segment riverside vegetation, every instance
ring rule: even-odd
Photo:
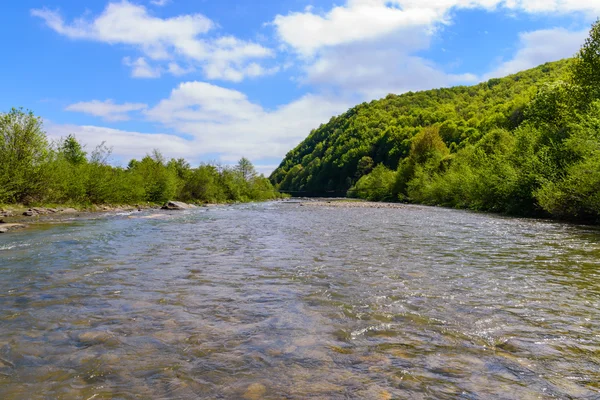
[[[41,119],[20,109],[13,109],[8,113],[0,114],[0,204],[68,204],[82,206],[93,204],[108,204],[163,203],[168,200],[175,199],[188,202],[203,203],[241,202],[273,199],[280,196],[266,177],[257,174],[253,165],[248,159],[242,158],[235,167],[223,167],[205,163],[194,169],[183,159],[166,160],[158,150],[140,160],[131,160],[125,168],[110,165],[109,158],[112,150],[102,143],[88,155],[74,136],[69,136],[58,143],[51,143],[44,132]]]
[[[600,20],[593,25],[588,39],[574,58],[551,63],[501,79],[493,79],[472,87],[458,87],[397,95],[391,94],[381,100],[361,104],[312,131],[304,141],[289,153],[269,179],[281,190],[319,195],[333,192],[375,201],[401,201],[507,213],[526,216],[548,216],[594,223],[600,223]]]

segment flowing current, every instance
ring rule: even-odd
[[[326,207],[277,202],[172,212],[155,218],[147,213],[112,216],[37,227],[0,236],[0,399],[553,399],[600,399],[600,231],[591,227],[416,206],[393,209]]]

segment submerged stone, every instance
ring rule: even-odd
[[[106,343],[110,341],[114,338],[114,335],[108,332],[100,331],[90,331],[82,333],[78,337],[79,341],[85,344],[91,345],[98,344]]]
[[[267,389],[266,389],[265,385],[258,383],[254,383],[249,386],[245,392],[243,396],[244,399],[249,400],[258,400],[262,398],[266,393]]]
[[[186,203],[175,201],[168,201],[162,208],[162,209],[167,210],[183,210],[195,208],[195,206]]]

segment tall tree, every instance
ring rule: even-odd
[[[257,173],[253,165],[250,160],[244,157],[239,160],[237,165],[235,169],[238,173],[239,172],[245,181],[249,181],[253,179],[253,178],[257,176]]]
[[[86,153],[80,143],[76,139],[73,135],[69,135],[66,139],[63,140],[61,144],[59,149],[60,153],[64,156],[66,160],[72,164],[77,165],[82,164],[86,162]]]
[[[587,101],[600,98],[600,18],[592,26],[589,36],[575,58],[571,67],[571,71],[574,83],[582,87],[586,96]]]
[[[31,113],[18,109],[13,108],[10,112],[0,115],[0,202],[5,201],[11,202],[15,201],[19,202],[29,200],[45,188],[43,164],[48,160],[49,148],[45,133],[42,128],[42,120]]]

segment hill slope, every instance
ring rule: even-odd
[[[391,94],[383,99],[361,104],[312,131],[307,138],[287,155],[269,179],[283,191],[298,192],[305,195],[324,195],[331,192],[344,193],[375,166],[381,164],[390,169],[396,170],[401,160],[409,155],[413,138],[426,127],[439,127],[439,133],[447,147],[454,153],[468,145],[476,143],[487,133],[496,128],[515,130],[523,121],[526,107],[542,85],[559,80],[566,74],[570,59],[547,64],[500,79],[495,79],[470,87],[458,87],[395,95]]]

